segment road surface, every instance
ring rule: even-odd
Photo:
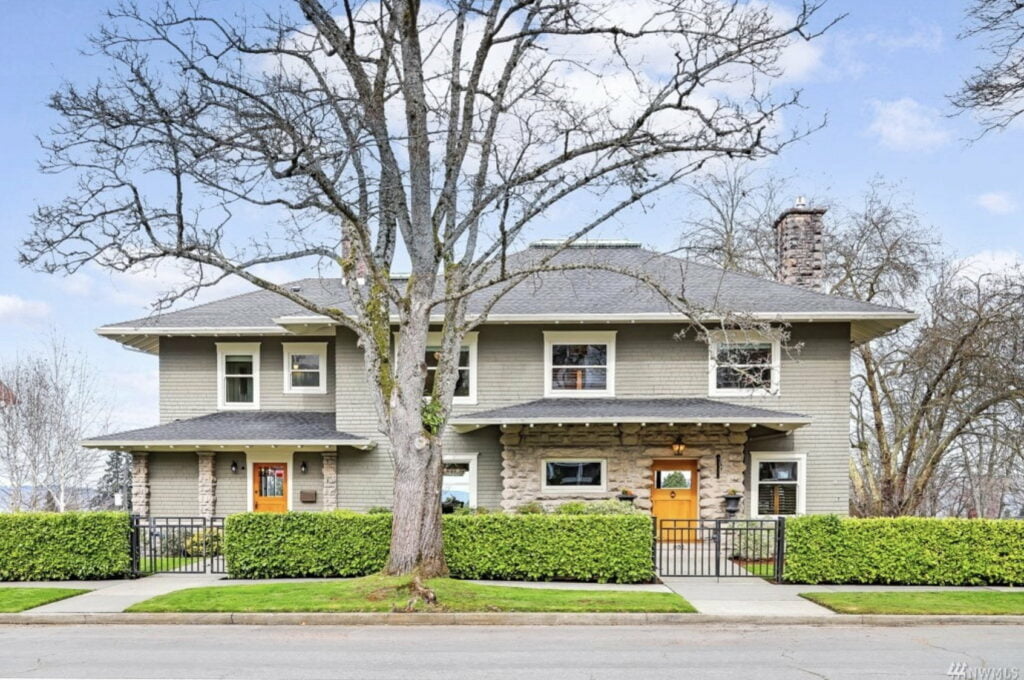
[[[223,678],[283,680],[430,680],[549,679],[665,679],[886,678],[947,678],[952,665],[969,673],[976,667],[1017,667],[1024,680],[1024,626],[908,627],[814,626],[538,627],[403,627],[117,626],[93,625],[85,626],[0,626],[0,677],[93,678]]]

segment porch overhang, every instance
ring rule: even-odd
[[[700,398],[654,398],[650,399],[608,398],[547,398],[470,414],[457,415],[449,420],[455,432],[466,433],[488,426],[525,425],[606,424],[636,423],[640,424],[699,425],[707,424],[744,425],[779,432],[788,432],[811,423],[811,418],[797,414]]]
[[[149,450],[211,450],[226,449],[237,450],[257,447],[332,450],[338,447],[350,447],[366,451],[376,446],[374,441],[336,430],[334,413],[265,411],[215,413],[194,418],[178,420],[152,427],[109,434],[84,440],[80,443],[85,448],[144,451]]]

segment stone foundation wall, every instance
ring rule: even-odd
[[[725,517],[723,495],[730,489],[744,490],[746,426],[696,425],[681,426],[628,424],[617,425],[505,426],[502,435],[502,509],[511,511],[528,502],[537,501],[549,509],[569,501],[614,498],[624,487],[638,495],[634,505],[645,510],[651,510],[652,462],[657,458],[697,459],[699,475],[698,486],[700,516],[707,519]],[[583,458],[607,461],[606,492],[569,492],[545,493],[542,489],[542,460],[553,458]],[[678,436],[687,446],[678,457],[671,449]]]

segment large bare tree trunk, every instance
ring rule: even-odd
[[[391,574],[401,574],[416,571],[423,578],[431,578],[448,574],[443,551],[440,496],[442,481],[442,448],[439,438],[428,437],[421,433],[409,433],[400,437],[402,445],[393,452],[395,459],[393,521],[390,555],[386,571]]]

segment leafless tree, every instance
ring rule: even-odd
[[[991,60],[976,68],[973,74],[967,78],[959,91],[949,99],[958,110],[977,113],[986,131],[1006,128],[1024,112],[1024,4],[1017,0],[974,0],[967,11],[968,27],[959,35],[961,39],[975,38],[985,42],[981,48]]]
[[[449,0],[439,3],[346,1],[333,9],[316,0],[296,0],[265,16],[229,17],[173,2],[146,13],[133,4],[118,5],[92,43],[110,69],[100,83],[83,89],[69,84],[50,101],[63,122],[48,136],[46,170],[74,174],[79,185],[61,202],[38,209],[22,262],[51,271],[73,272],[88,264],[124,271],[170,259],[186,264],[194,282],[161,298],[162,305],[233,274],[356,333],[381,431],[388,437],[394,461],[394,516],[389,573],[444,574],[440,527],[441,437],[456,384],[459,348],[467,331],[485,321],[496,300],[536,272],[557,268],[558,248],[530,260],[509,261],[505,255],[541,226],[571,243],[716,158],[762,158],[807,131],[778,129],[778,113],[797,104],[798,93],[772,94],[782,52],[791,42],[812,39],[828,26],[812,27],[821,2],[808,0],[783,19],[764,4],[734,1],[664,0],[624,3],[607,0]],[[290,262],[340,269],[348,305],[324,306],[259,274],[261,265]],[[441,327],[442,341],[432,398],[423,400],[427,335],[432,322]],[[584,207],[554,228],[545,216],[570,200]],[[688,306],[680,291],[662,291],[681,310]],[[408,278],[391,277],[396,261],[412,270]],[[471,295],[478,311],[466,315]]]
[[[15,399],[0,407],[0,477],[8,488],[7,507],[11,510],[54,510],[60,512],[88,507],[91,495],[89,489],[98,466],[95,453],[83,449],[79,444],[80,440],[103,430],[109,422],[110,409],[96,382],[94,373],[83,355],[72,352],[62,340],[53,337],[37,352],[0,366],[0,381],[7,385]]]
[[[857,207],[832,206],[827,221],[825,292],[870,302],[921,311],[921,320],[853,350],[851,511],[864,515],[891,515],[924,513],[998,515],[1019,484],[1012,464],[1021,454],[1019,433],[1024,384],[1024,346],[1019,337],[1024,331],[1024,272],[1011,270],[997,275],[971,276],[942,254],[940,244],[894,187],[874,179]],[[791,191],[774,180],[766,187],[755,172],[712,181],[716,191],[698,190],[706,218],[695,238],[704,245],[695,256],[717,265],[770,277],[773,269],[759,257],[749,257],[756,243],[773,243],[772,214],[736,221],[734,206]],[[725,256],[738,243],[736,258]]]

